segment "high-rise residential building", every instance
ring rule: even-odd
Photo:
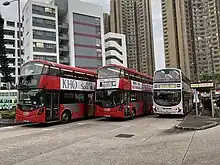
[[[108,32],[110,33],[105,34],[105,48],[106,64],[114,64],[121,65],[125,67],[127,67],[127,52],[125,35],[123,34]]]
[[[105,13],[103,14],[104,26],[104,34],[105,34],[110,32],[110,14],[109,13]]]
[[[185,75],[189,78],[194,78],[194,71],[190,72],[190,69],[194,70],[193,64],[195,49],[194,51],[193,32],[192,15],[191,4],[191,0],[162,0],[161,3],[162,10],[163,32],[164,41],[165,61],[166,67],[174,68],[178,68],[182,70]]]
[[[26,5],[23,11],[24,19],[24,28],[25,60],[27,61],[33,59],[44,59],[50,61],[55,61],[59,63],[92,70],[96,70],[99,66],[105,65],[104,38],[103,10],[102,6],[78,0],[55,0],[48,2],[50,3],[29,0]]]
[[[19,23],[15,21],[9,20],[5,20],[4,25],[4,35],[5,49],[7,57],[10,59],[9,66],[9,67],[13,68],[13,71],[11,75],[12,75],[13,79],[12,84],[14,85],[18,84],[18,77],[20,73],[20,61],[21,57],[20,59],[19,49],[20,49],[19,42]],[[0,77],[0,86],[1,86],[6,83]],[[23,49],[23,45],[21,48]],[[23,36],[22,39],[23,41]]]
[[[127,48],[128,63],[128,67],[134,69],[138,71],[152,75],[155,69],[154,48],[153,36],[152,19],[152,14],[150,0],[110,0],[110,12],[111,32],[125,34],[126,38]]]
[[[216,0],[192,0],[192,7],[193,17],[195,46],[196,52],[195,51],[196,58],[195,62],[197,70],[198,80],[202,80],[205,74],[206,75],[212,75],[212,71],[219,75],[220,71],[220,2]]]
[[[22,16],[23,22],[24,44],[24,61],[26,62],[30,60],[41,59],[56,62],[60,63],[59,62],[59,49],[58,26],[58,17],[57,6],[48,3],[30,0],[28,0],[23,9],[23,18]]]

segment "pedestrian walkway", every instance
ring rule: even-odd
[[[211,117],[211,112],[206,110],[202,110],[199,114],[201,115],[197,116],[195,114],[195,110],[193,110],[189,115],[184,118],[184,120],[176,125],[176,128],[182,129],[195,130],[201,130],[213,127],[219,125],[220,121],[220,118],[215,118]]]

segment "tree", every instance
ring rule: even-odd
[[[4,34],[4,18],[3,20],[1,13],[0,15],[0,73],[1,73],[3,77],[1,79],[2,82],[9,82],[12,86],[12,78],[11,74],[13,70],[9,66],[9,61],[10,63],[9,57],[8,59],[5,51]]]
[[[212,81],[212,76],[211,76],[208,74],[203,74],[200,79],[202,81],[207,82]]]

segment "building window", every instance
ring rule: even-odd
[[[53,62],[57,62],[57,57],[53,56],[48,56],[42,55],[44,56],[38,55],[33,55],[33,59],[35,60],[39,59],[37,60],[45,60]]]
[[[57,52],[56,48],[56,44],[51,44],[40,42],[34,42],[33,45],[33,51],[36,52],[41,52],[56,53]]]
[[[34,28],[33,33],[33,38],[36,39],[47,40],[56,41],[56,32],[52,32],[40,30],[35,30]]]
[[[32,8],[33,15],[34,14],[42,15],[46,16],[55,17],[55,9],[50,7],[41,6],[37,5],[33,5]]]
[[[7,23],[7,27],[8,26],[14,27],[15,26],[15,22],[7,21],[6,25]]]
[[[33,17],[33,26],[41,27],[46,28],[55,29],[56,28],[56,24],[55,20],[45,19],[41,18]]]

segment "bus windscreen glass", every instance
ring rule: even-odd
[[[21,76],[37,75],[41,74],[42,73],[43,65],[42,63],[30,62],[22,66],[21,71]]]
[[[159,105],[162,106],[174,106],[179,104],[181,100],[181,90],[154,90],[154,102]]]
[[[177,81],[181,81],[181,74],[179,70],[171,69],[162,69],[164,70],[159,70],[155,72],[154,77],[154,82],[163,82],[167,81],[165,82]]]
[[[120,75],[120,71],[121,69],[117,67],[111,66],[113,67],[104,67],[98,70],[98,78],[115,78],[120,77],[121,73]]]

